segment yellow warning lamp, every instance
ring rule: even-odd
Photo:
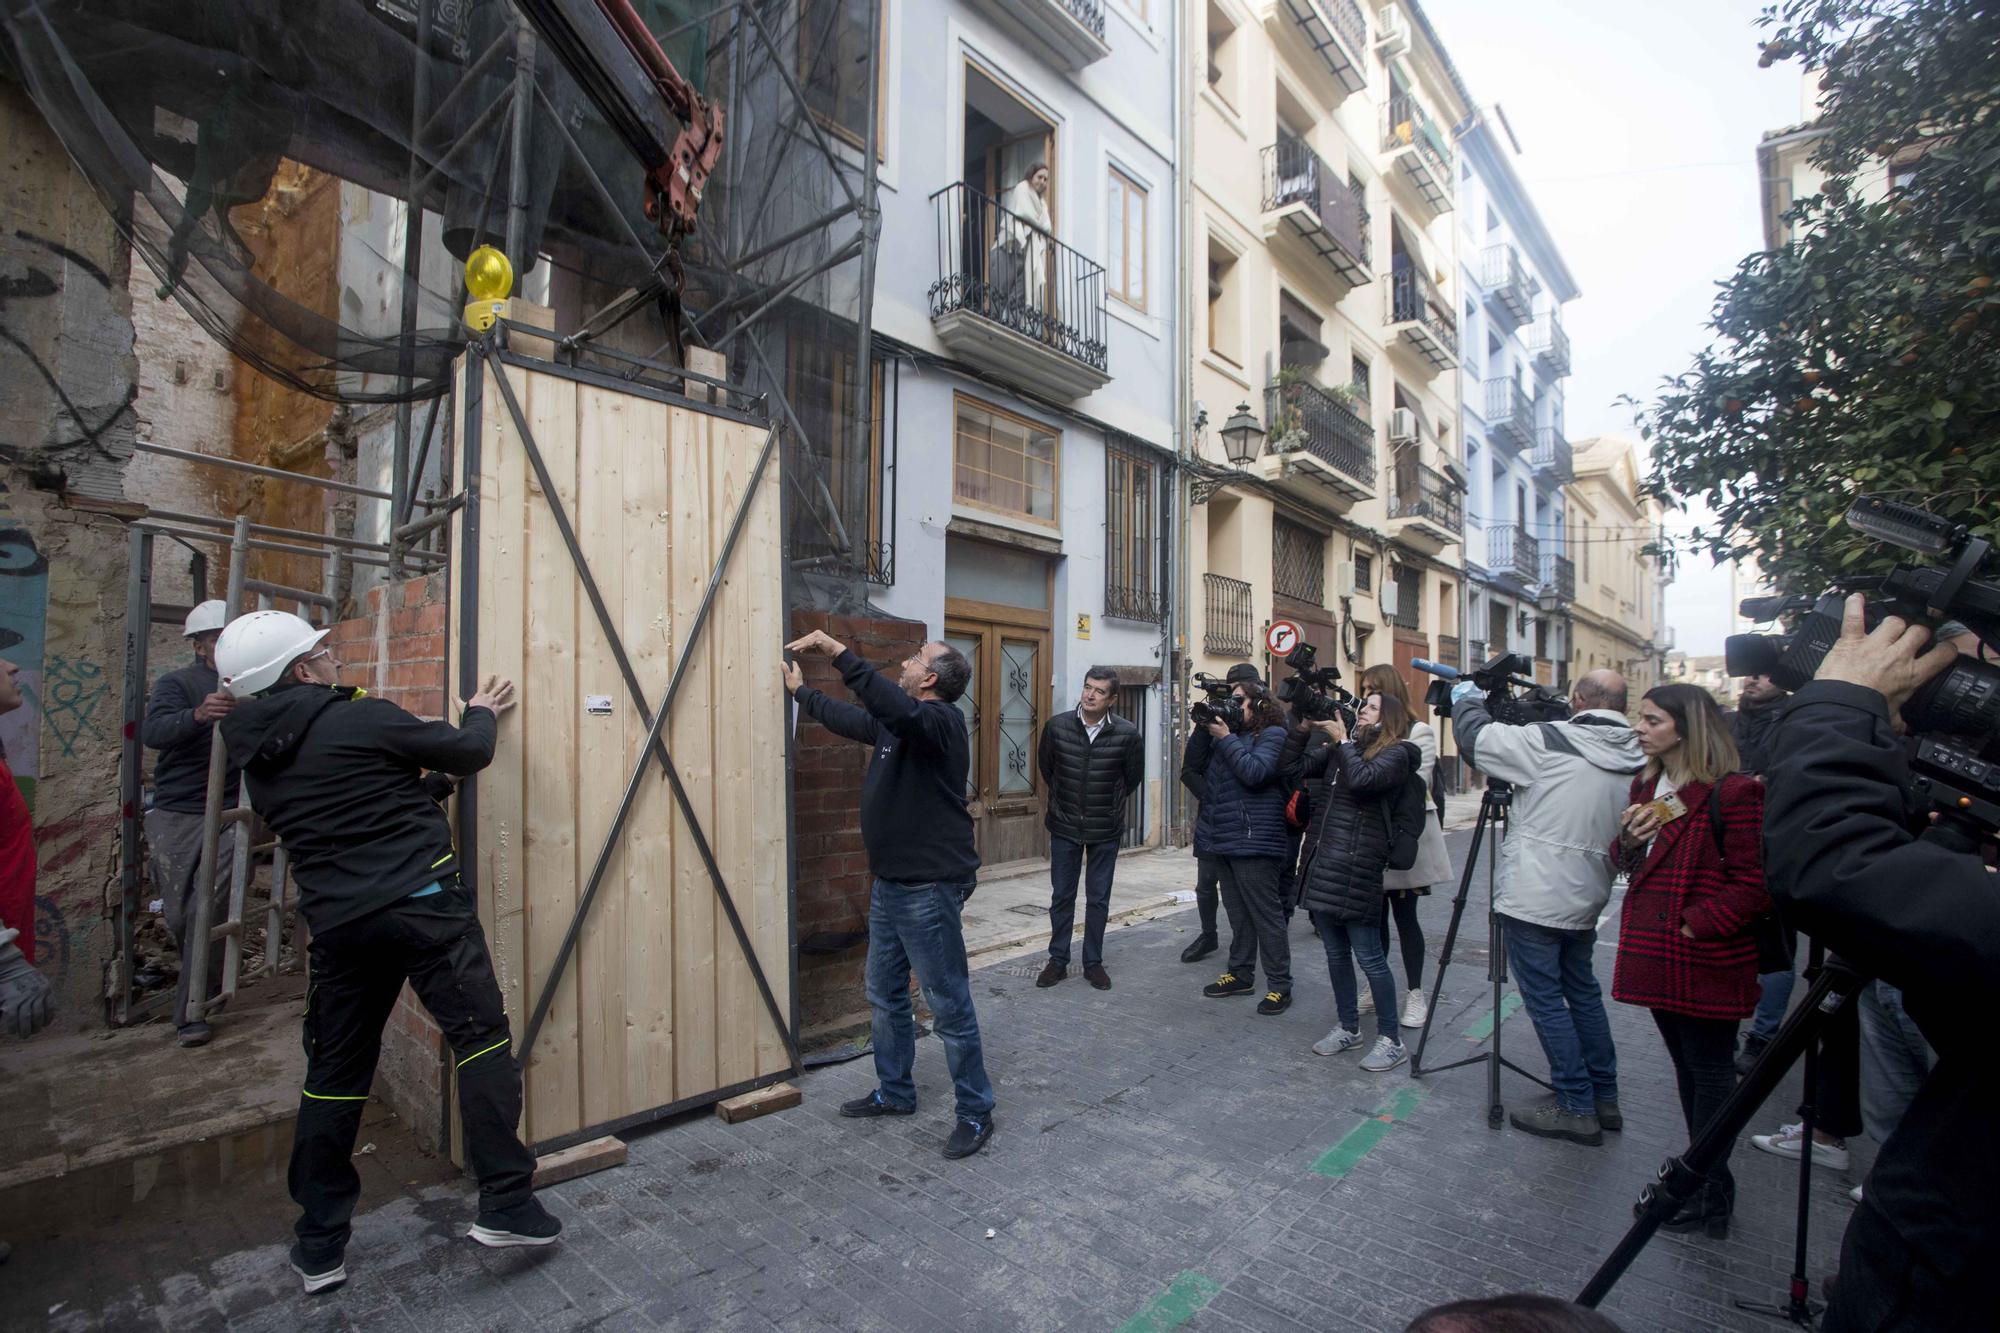
[[[503,252],[490,245],[482,244],[467,257],[464,271],[467,294],[471,298],[464,310],[464,321],[471,329],[484,334],[505,312],[506,302],[513,289],[514,276],[511,263]]]

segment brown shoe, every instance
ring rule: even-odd
[[[1068,969],[1066,965],[1051,961],[1046,964],[1037,977],[1035,984],[1038,988],[1048,988],[1054,986],[1066,978]]]
[[[1100,990],[1109,990],[1112,984],[1108,974],[1102,964],[1085,966],[1083,975],[1093,988]]]

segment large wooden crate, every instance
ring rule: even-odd
[[[466,407],[460,467],[471,501],[455,520],[449,681],[463,693],[467,672],[515,679],[521,702],[501,720],[496,758],[461,805],[460,835],[518,1048],[640,755],[648,721],[631,695],[495,375],[504,372],[647,703],[657,709],[682,651],[693,650],[662,736],[787,1027],[795,1027],[785,701],[776,663],[785,628],[778,459],[766,466],[700,636],[690,632],[767,438],[767,427],[661,392],[491,353],[460,362],[458,401]],[[647,761],[633,806],[525,1067],[524,1139],[542,1149],[702,1104],[785,1076],[791,1060],[657,759]]]

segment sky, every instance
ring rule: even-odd
[[[1763,132],[1799,122],[1802,79],[1796,63],[1757,68],[1758,15],[1767,0],[1676,0],[1672,5],[1616,0],[1423,0],[1423,7],[1476,101],[1500,107],[1524,150],[1515,165],[1583,292],[1565,311],[1575,367],[1566,387],[1566,431],[1572,440],[1607,434],[1638,440],[1631,409],[1613,401],[1622,393],[1649,402],[1664,377],[1684,370],[1709,339],[1704,327],[1718,283],[1763,242],[1755,148]],[[1703,556],[1684,553],[1665,605],[1681,651],[1718,654],[1729,628],[1728,573]],[[1685,533],[1705,516],[1681,512],[1668,515],[1668,530]]]

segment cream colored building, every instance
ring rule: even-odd
[[[1649,549],[1661,533],[1658,505],[1641,490],[1642,473],[1636,445],[1618,437],[1599,437],[1574,443],[1574,480],[1566,489],[1569,528],[1568,546],[1576,563],[1577,596],[1573,608],[1571,679],[1598,668],[1611,667],[1625,675],[1633,702],[1663,678],[1665,654],[1673,646],[1663,618],[1664,590],[1672,573]]]
[[[1413,657],[1458,661],[1464,556],[1456,229],[1449,224],[1459,163],[1453,128],[1464,122],[1471,100],[1418,7],[1339,0],[1198,0],[1188,6],[1193,54],[1185,245],[1193,289],[1187,326],[1192,451],[1209,476],[1194,485],[1187,532],[1189,610],[1184,662],[1211,673],[1243,660],[1285,674],[1265,643],[1273,621],[1291,621],[1351,686],[1365,665],[1395,663],[1419,696],[1428,679],[1407,665]],[[1241,406],[1264,432],[1257,455],[1238,470],[1228,463],[1221,431]]]

